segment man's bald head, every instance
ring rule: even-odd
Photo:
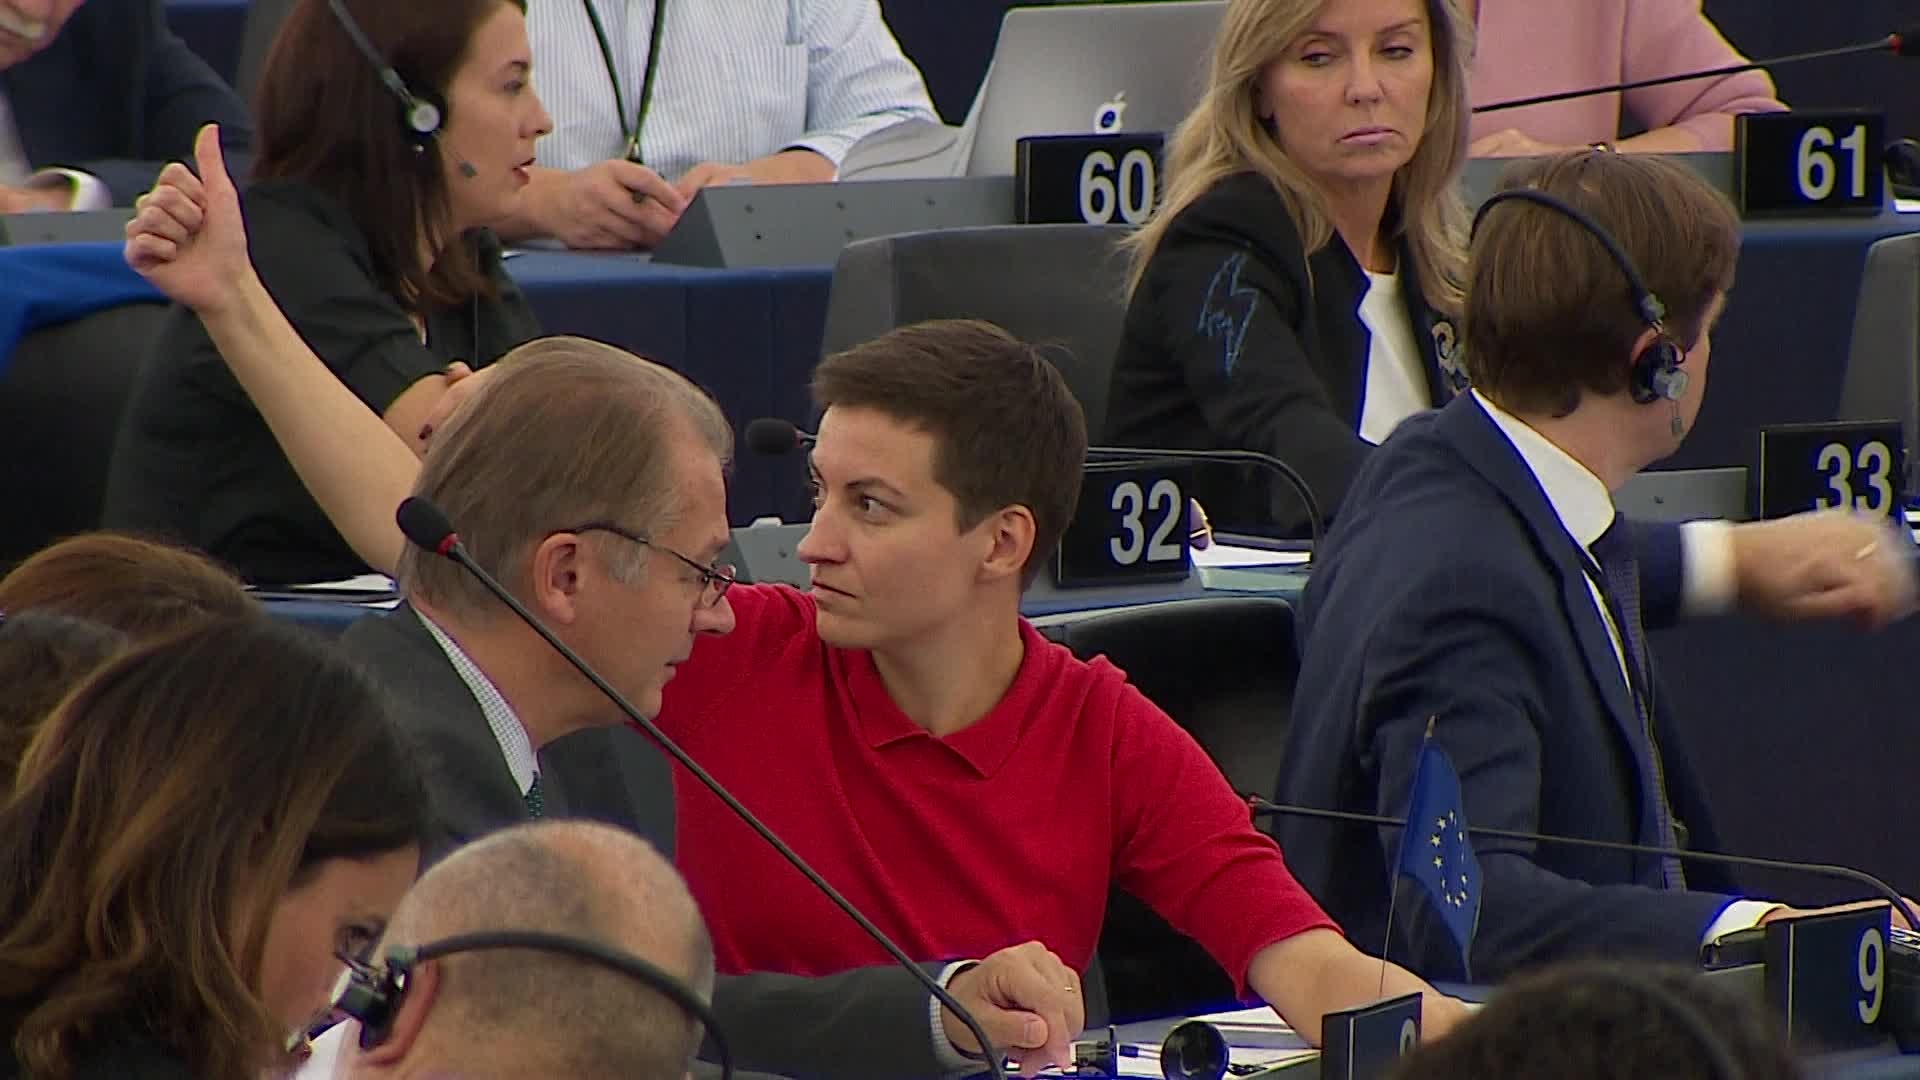
[[[382,945],[420,946],[458,934],[495,930],[534,930],[580,937],[638,956],[684,981],[703,999],[711,999],[714,953],[703,921],[679,874],[649,843],[614,827],[577,821],[534,824],[503,830],[453,852],[418,881],[393,917]],[[402,1073],[452,1070],[465,1075],[545,1075],[676,1078],[682,1076],[699,1042],[700,1028],[674,1002],[629,976],[583,960],[539,951],[506,949],[453,955],[440,960],[440,983]]]

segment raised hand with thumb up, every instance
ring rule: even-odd
[[[201,128],[194,147],[199,176],[182,163],[170,163],[160,174],[153,188],[135,202],[135,214],[126,227],[125,257],[128,264],[169,297],[204,316],[236,303],[248,281],[254,277],[238,197],[223,158],[216,124]]]

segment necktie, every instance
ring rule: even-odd
[[[1656,821],[1661,845],[1676,846],[1676,832],[1665,786],[1661,753],[1654,731],[1649,692],[1652,685],[1652,669],[1641,616],[1639,572],[1627,521],[1616,514],[1612,523],[1591,548],[1602,574],[1602,592],[1619,632],[1629,674],[1629,687],[1652,767]],[[1684,875],[1679,860],[1669,856],[1662,859],[1663,884],[1670,889],[1685,889]]]
[[[523,798],[529,817],[533,819],[539,819],[543,817],[544,811],[544,803],[540,776],[537,772]]]

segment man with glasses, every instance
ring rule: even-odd
[[[462,409],[439,433],[412,490],[445,510],[477,559],[642,712],[657,711],[662,688],[701,632],[724,633],[732,628],[731,609],[720,601],[732,573],[711,563],[728,541],[722,461],[731,453],[731,432],[712,399],[671,371],[584,338],[553,338],[531,344],[499,372],[483,407]],[[672,852],[672,778],[665,763],[603,695],[460,566],[411,548],[401,555],[396,575],[407,602],[385,619],[361,619],[343,637],[343,646],[391,684],[399,700],[401,721],[418,735],[435,810],[430,862],[464,841],[535,817],[591,817],[630,828]]]
[[[576,338],[546,338],[524,345],[499,362],[497,376],[440,428],[411,488],[455,521],[471,555],[644,714],[660,709],[662,689],[691,651],[695,636],[730,632],[732,569],[713,562],[729,540],[723,474],[732,434],[713,400],[677,374],[607,345]],[[343,646],[389,685],[397,721],[416,735],[433,808],[430,864],[460,844],[534,818],[594,818],[630,828],[672,858],[675,833],[673,779],[664,756],[628,727],[619,711],[461,567],[415,548],[394,548],[404,604],[385,618],[362,618],[343,636]],[[960,1026],[906,971],[885,962],[822,979],[757,974],[719,979],[713,1003],[741,1063],[796,1076],[935,1076],[967,1065],[949,1041]],[[1030,942],[994,951],[976,965],[927,965],[999,1041],[1045,1047],[1059,1061],[1082,1024],[1072,977],[1044,947]],[[379,418],[347,411],[362,426],[332,431],[324,455],[352,457],[356,433],[383,437]],[[359,499],[390,508],[388,475],[343,469]],[[316,393],[344,394],[313,360]],[[344,513],[350,536],[359,522],[392,513]],[[316,481],[323,463],[296,452]]]

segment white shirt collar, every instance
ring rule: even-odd
[[[1515,448],[1537,480],[1567,532],[1583,548],[1588,549],[1613,523],[1617,511],[1605,483],[1589,469],[1526,423],[1500,408],[1474,388],[1473,397]]]
[[[416,609],[415,613],[445,653],[452,666],[474,696],[498,744],[520,793],[524,797],[530,789],[538,773],[538,760],[525,728],[511,705],[490,679],[451,637],[431,619]]]

